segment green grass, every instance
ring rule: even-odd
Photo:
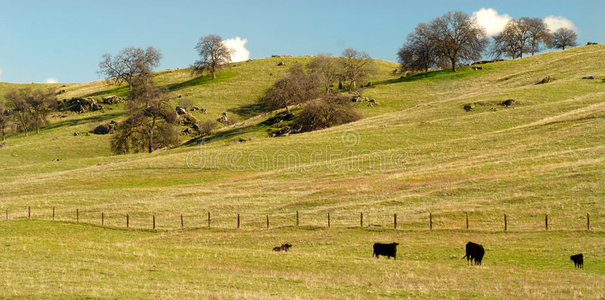
[[[431,298],[604,298],[605,176],[605,83],[605,46],[597,45],[489,64],[477,72],[463,66],[458,72],[432,72],[402,79],[390,73],[397,65],[379,61],[380,72],[372,79],[374,87],[364,90],[366,96],[377,100],[379,106],[356,105],[365,118],[357,122],[320,131],[270,139],[262,122],[273,115],[258,112],[253,105],[260,94],[287,69],[276,63],[307,62],[310,58],[271,58],[239,63],[219,75],[216,81],[190,75],[190,69],[159,71],[157,82],[168,89],[175,102],[179,94],[209,111],[196,117],[216,119],[224,110],[241,122],[220,129],[210,142],[200,147],[192,143],[151,154],[111,155],[108,136],[73,136],[74,132],[86,132],[103,123],[124,118],[122,105],[100,113],[54,115],[49,126],[31,137],[9,136],[8,146],[0,149],[0,210],[8,209],[12,221],[0,222],[2,243],[12,245],[0,251],[0,267],[9,275],[0,285],[4,297],[97,297],[334,298],[412,297]],[[66,84],[64,97],[119,94],[122,89],[96,83]],[[487,251],[484,267],[469,267],[459,258],[468,239],[485,244]],[[370,258],[371,244],[378,241],[399,241],[401,259],[396,262]],[[586,270],[574,270],[568,256],[582,251],[586,256]],[[275,245],[288,241],[294,244],[293,252],[283,255],[268,251]],[[207,210],[212,212],[214,229],[189,229],[203,227]],[[291,228],[296,210],[300,211],[303,229]],[[358,229],[360,211],[364,213],[365,224],[381,226]],[[497,105],[510,97],[518,101],[510,108]],[[150,232],[152,214],[157,217],[159,232]],[[502,233],[503,213],[508,215],[509,233]],[[428,232],[428,213],[433,213],[435,231]],[[463,230],[465,212],[469,213],[471,232]],[[397,213],[400,229],[391,231],[393,213]],[[236,215],[240,213],[243,224],[239,232],[234,229]],[[328,212],[333,217],[333,229],[324,229]],[[591,214],[591,232],[585,232],[586,212]],[[132,230],[123,230],[126,214],[130,214]],[[272,230],[264,229],[265,215],[271,215]],[[550,232],[544,232],[544,215],[549,214]],[[536,85],[544,76],[553,76],[554,82]],[[101,211],[107,215],[106,227],[99,227]],[[24,220],[30,205],[36,221]],[[76,208],[80,210],[82,224],[74,224]],[[179,215],[185,216],[186,230],[180,231]],[[50,222],[52,207],[57,208],[57,222]],[[470,102],[476,107],[468,113],[462,107]],[[239,138],[253,138],[247,143],[232,143]],[[82,277],[65,270],[82,270]],[[581,80],[592,74],[600,80]],[[13,85],[1,84],[0,91]]]

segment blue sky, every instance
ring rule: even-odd
[[[579,43],[584,44],[588,41],[605,42],[605,1],[595,0],[564,1],[560,0],[460,1],[449,0],[401,1],[354,1],[287,1],[177,1],[138,0],[106,1],[60,1],[0,0],[0,82],[43,82],[49,79],[55,79],[60,82],[85,82],[99,79],[98,64],[103,53],[115,54],[122,48],[132,46],[141,47],[154,46],[163,53],[160,69],[187,67],[197,59],[193,48],[199,37],[213,33],[221,35],[225,39],[240,37],[247,40],[245,47],[250,53],[250,58],[263,58],[273,54],[310,55],[321,53],[339,54],[348,47],[366,51],[374,58],[396,61],[396,53],[408,34],[420,22],[426,22],[451,10],[462,10],[470,15],[484,7],[494,9],[500,19],[504,14],[514,18],[525,16],[544,18],[548,16],[564,17],[579,31]]]

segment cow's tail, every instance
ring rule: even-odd
[[[468,254],[466,254],[466,255],[461,258],[464,259],[468,257]]]

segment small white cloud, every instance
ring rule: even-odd
[[[55,78],[49,78],[45,80],[44,83],[51,84],[60,82]]]
[[[245,48],[245,44],[247,43],[247,39],[242,39],[239,37],[228,39],[223,41],[224,45],[228,48],[232,50],[231,58],[233,62],[237,62],[249,60],[250,54],[249,50]]]
[[[544,20],[545,25],[546,24],[547,28],[553,32],[561,28],[567,28],[577,32],[578,30],[574,23],[570,20],[564,17],[560,16],[559,16],[549,15],[551,16],[547,16]]]
[[[3,71],[0,67],[0,82],[2,80],[1,77]]]
[[[472,17],[476,19],[479,25],[483,26],[486,30],[486,34],[489,36],[493,36],[501,32],[504,28],[508,21],[513,18],[507,14],[499,14],[498,11],[492,8],[482,8],[478,11],[473,12]]]

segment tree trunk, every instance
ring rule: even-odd
[[[153,131],[154,130],[150,129],[149,134],[149,140],[148,149],[148,153],[152,153],[153,151]]]
[[[454,58],[450,58],[452,66],[452,71],[455,72],[456,72],[456,59]]]
[[[216,79],[216,75],[214,69],[212,72],[212,79],[215,80]]]

